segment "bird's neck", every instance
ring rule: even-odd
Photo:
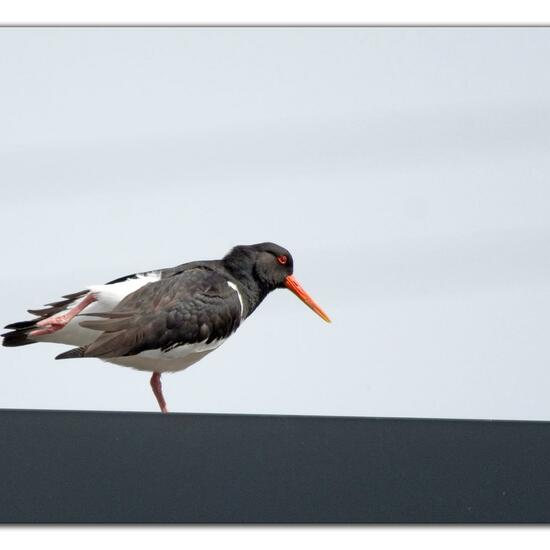
[[[236,263],[228,262],[224,262],[224,266],[228,273],[237,285],[243,300],[247,317],[254,311],[267,295],[270,290],[262,287],[252,272],[252,266],[244,267]]]

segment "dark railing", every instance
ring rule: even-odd
[[[123,413],[0,410],[0,522],[194,522],[242,523],[349,522],[546,522],[550,520],[550,423],[537,422],[278,416]]]

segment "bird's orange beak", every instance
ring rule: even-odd
[[[303,302],[311,309],[316,313],[324,320],[330,323],[331,321],[325,312],[316,303],[302,287],[293,275],[288,275],[285,280],[285,286],[290,290]]]

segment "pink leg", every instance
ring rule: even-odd
[[[90,293],[76,306],[63,315],[44,319],[36,324],[37,327],[46,327],[41,329],[36,329],[29,333],[29,336],[38,336],[52,333],[62,329],[76,316],[86,308],[87,306],[96,301],[96,299],[94,295]]]
[[[163,414],[164,413],[168,413],[166,402],[164,398],[162,393],[161,374],[157,372],[154,372],[151,378],[150,383],[161,410]]]

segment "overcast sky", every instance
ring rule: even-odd
[[[2,260],[0,295],[2,325],[28,318],[25,310],[52,301],[65,294],[133,272],[222,256],[234,245],[271,240],[292,250],[297,278],[334,320],[325,324],[287,291],[275,291],[227,343],[188,370],[163,377],[165,395],[171,411],[481,418],[550,419],[550,29],[538,28],[366,28],[362,29],[124,28],[27,29],[1,28],[0,37],[0,161]],[[0,350],[0,407],[157,411],[147,374],[93,359],[54,361],[65,346],[41,344]]]

